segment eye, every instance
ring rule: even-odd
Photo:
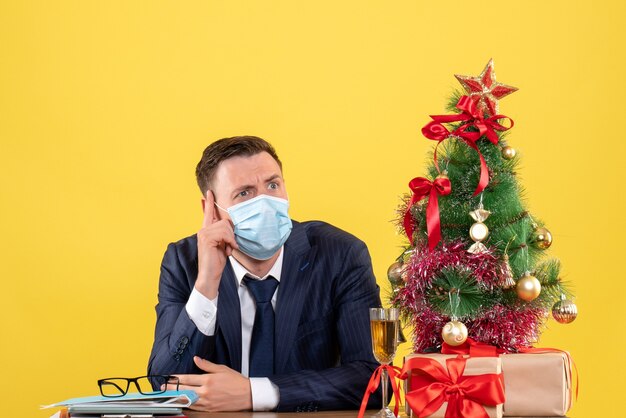
[[[268,186],[268,189],[275,190],[277,190],[279,187],[278,183],[274,182],[270,182]]]
[[[244,197],[248,196],[250,192],[248,190],[244,190],[240,192],[239,192],[236,197]]]

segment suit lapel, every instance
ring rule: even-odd
[[[241,312],[239,298],[236,286],[236,280],[230,262],[227,262],[220,283],[219,292],[217,322],[217,326],[223,335],[227,346],[232,368],[240,372],[241,368],[242,345],[241,332]]]
[[[290,355],[295,339],[303,304],[302,301],[306,296],[309,283],[309,275],[312,270],[312,265],[316,250],[311,248],[304,227],[294,221],[292,232],[284,247],[283,265],[277,299],[276,308],[275,339],[275,372],[278,374],[282,372]]]

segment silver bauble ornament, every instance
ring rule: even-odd
[[[556,302],[552,308],[552,314],[554,319],[558,322],[562,324],[567,324],[572,322],[576,319],[577,315],[577,307],[575,303],[567,298],[563,294],[560,301]]]

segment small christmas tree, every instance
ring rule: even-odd
[[[468,336],[477,341],[494,345],[508,352],[535,344],[551,307],[557,322],[568,323],[576,318],[576,309],[559,276],[560,262],[545,255],[552,242],[552,236],[539,219],[530,214],[521,197],[522,191],[516,176],[517,159],[515,149],[507,144],[506,137],[513,124],[512,119],[498,113],[498,100],[518,89],[497,82],[491,59],[479,77],[456,76],[466,91],[462,94],[455,92],[447,108],[454,114],[431,116],[432,120],[421,130],[425,137],[438,142],[433,153],[433,162],[428,168],[428,178],[416,177],[409,184],[412,194],[406,196],[399,210],[398,227],[407,234],[410,243],[387,272],[393,287],[392,305],[399,308],[405,321],[414,326],[414,351],[439,351],[443,342],[453,346],[463,344]]]

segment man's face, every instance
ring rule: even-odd
[[[214,196],[217,204],[225,209],[263,194],[280,198],[288,199],[288,197],[280,167],[270,154],[262,152],[251,156],[236,156],[223,161],[219,164],[213,179],[213,186]],[[219,219],[230,219],[225,211],[217,210]]]

